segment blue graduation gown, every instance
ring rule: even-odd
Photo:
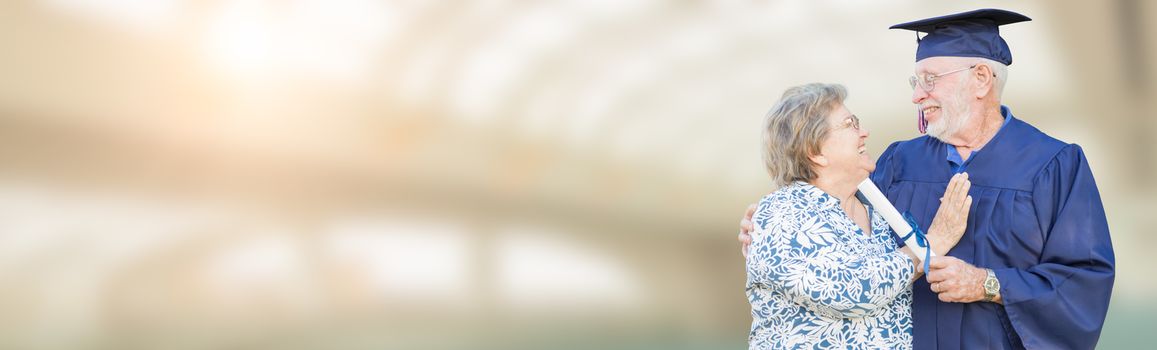
[[[1001,107],[1008,121],[991,141],[968,159],[961,170],[969,173],[973,203],[965,233],[960,241],[948,254],[979,267],[993,269],[1001,285],[1002,305],[988,302],[958,303],[940,302],[923,278],[913,284],[914,349],[1091,349],[1095,347],[1106,315],[1114,279],[1115,260],[1104,210],[1092,173],[1080,147],[1054,139],[1028,124],[1012,117],[1007,107]],[[924,231],[930,226],[950,178],[957,169],[948,161],[946,144],[927,135],[915,139],[893,143],[880,156],[872,179],[898,209],[910,211]]]

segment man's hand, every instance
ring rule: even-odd
[[[939,295],[939,301],[948,302],[969,303],[983,300],[985,295],[983,283],[987,275],[986,270],[974,266],[954,257],[948,256],[933,256],[929,262],[929,271],[926,278],[931,285],[931,290]]]
[[[741,243],[741,251],[745,259],[748,255],[750,246],[752,239],[750,234],[753,229],[752,218],[756,208],[756,204],[751,204],[747,209],[745,214],[740,223],[740,231],[738,235],[738,239]]]

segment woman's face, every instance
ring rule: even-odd
[[[821,155],[828,161],[825,166],[830,174],[859,179],[866,178],[875,168],[875,164],[868,155],[866,149],[866,140],[869,135],[867,129],[859,125],[859,120],[842,104],[827,116],[830,130],[826,139],[821,145]]]

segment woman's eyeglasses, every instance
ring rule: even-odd
[[[848,127],[852,128],[858,131],[860,130],[860,121],[857,116],[853,115],[852,115],[845,119],[843,123],[843,127],[847,128]]]

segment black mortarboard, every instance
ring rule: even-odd
[[[1026,16],[1010,11],[995,9],[981,9],[966,12],[925,19],[893,25],[888,29],[903,29],[929,33],[922,38],[918,38],[916,62],[929,57],[944,56],[987,58],[1011,66],[1012,56],[1008,45],[999,35],[998,26],[1032,20]]]

